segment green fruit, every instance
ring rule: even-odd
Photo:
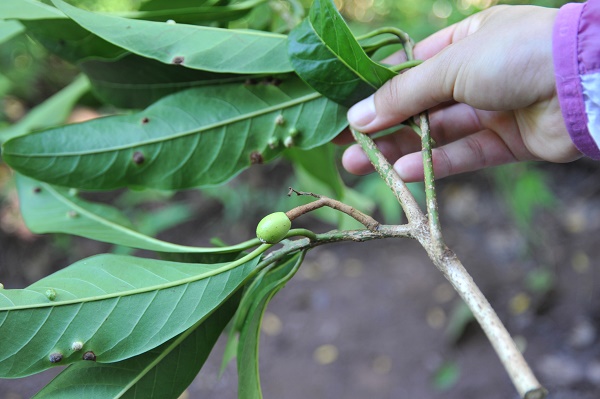
[[[264,217],[257,226],[256,233],[260,241],[269,244],[275,244],[285,238],[291,227],[291,222],[287,215],[283,212],[275,212]]]

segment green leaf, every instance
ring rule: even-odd
[[[49,51],[70,62],[77,63],[87,59],[104,59],[106,60],[117,59],[128,52],[104,40],[82,28],[73,21],[68,19],[42,19],[33,21],[23,20],[21,22],[26,28],[27,34],[37,41]]]
[[[234,30],[192,25],[136,20],[88,12],[69,5],[60,0],[53,0],[55,5],[84,28],[107,41],[136,54],[168,64],[175,64],[189,68],[224,73],[285,73],[293,71],[286,53],[286,36],[268,32],[245,30]]]
[[[0,2],[0,18],[5,19],[32,20],[49,19],[64,19],[65,15],[54,7],[45,4],[40,1],[34,0],[8,0]]]
[[[23,25],[16,21],[10,21],[0,20],[0,44],[9,40],[24,31]]]
[[[35,233],[65,233],[84,237],[108,243],[161,252],[171,252],[188,253],[192,252],[209,253],[229,252],[231,247],[221,248],[198,248],[179,245],[159,240],[143,234],[135,230],[130,221],[117,209],[107,205],[89,202],[78,197],[76,193],[64,188],[44,183],[21,175],[17,175],[17,187],[19,195],[21,212],[28,228]]]
[[[291,31],[288,40],[288,53],[293,67],[298,75],[317,91],[334,101],[348,107],[373,93],[387,81],[397,74],[393,71],[371,60],[361,47],[337,10],[332,0],[315,0],[311,7],[309,15],[302,23]]]
[[[166,97],[140,113],[104,118],[35,133],[7,141],[3,147],[3,159],[17,171],[39,180],[63,186],[93,189],[109,189],[126,186],[171,189],[213,185],[225,182],[253,163],[270,160],[282,150],[280,143],[288,136],[291,128],[299,133],[293,140],[301,148],[312,148],[329,141],[346,126],[346,109],[324,98],[298,80],[291,80],[278,85],[233,85],[192,89]]]
[[[17,123],[6,129],[0,131],[0,143],[12,138],[27,134],[36,129],[46,128],[58,125],[65,122],[79,98],[85,94],[89,89],[89,81],[83,76],[79,76],[73,82],[33,109],[22,119]]]
[[[123,108],[144,108],[167,95],[190,88],[231,83],[243,83],[257,75],[225,74],[195,70],[167,64],[133,54],[129,54],[116,60],[98,60],[92,59],[81,62],[78,67],[89,77],[95,95],[104,102]]]
[[[258,253],[269,247],[264,247],[233,263],[207,265],[171,262],[114,255],[100,255],[80,261],[23,289],[7,289],[0,291],[0,362],[0,378],[11,378],[29,375],[54,366],[82,361],[82,353],[93,352],[98,362],[107,363],[123,360],[143,353],[178,335],[209,315],[239,288],[253,272],[259,259]],[[73,351],[72,346],[75,341],[83,344],[81,351]],[[60,353],[60,362],[50,362],[58,358]]]
[[[54,379],[36,395],[35,399],[126,398],[143,397],[149,399],[177,399],[185,389],[193,380],[204,364],[219,336],[233,315],[239,302],[239,295],[235,295],[218,308],[204,321],[198,326],[193,327],[160,346],[145,353],[120,362],[111,363],[83,362],[71,365]]]
[[[197,7],[202,6],[214,6],[215,0],[147,0],[142,3],[139,8],[142,11],[153,11],[162,10],[170,8],[172,9],[189,8]]]
[[[170,5],[165,5],[165,8],[148,10],[143,8],[139,11],[118,12],[105,15],[112,15],[135,19],[140,19],[164,22],[168,20],[176,21],[176,23],[184,23],[219,22],[227,22],[236,20],[245,16],[256,7],[266,2],[268,0],[249,0],[245,1],[223,6],[215,5],[204,6],[196,4],[195,6],[189,5],[185,7],[176,7],[176,4]]]
[[[239,309],[242,313],[244,322],[240,333],[237,358],[238,372],[238,397],[245,399],[262,399],[258,358],[261,321],[265,310],[272,297],[293,277],[303,261],[306,252],[302,252],[281,265],[271,270],[255,281],[245,294]],[[245,301],[251,303],[246,315],[243,313]]]

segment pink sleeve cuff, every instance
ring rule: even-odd
[[[553,44],[554,66],[558,96],[564,120],[567,128],[576,147],[585,155],[594,159],[600,159],[600,149],[588,126],[589,120],[586,111],[586,100],[589,96],[585,93],[582,84],[582,76],[600,73],[600,0],[589,0],[589,3],[571,3],[564,6],[560,9],[555,22],[553,34]]]

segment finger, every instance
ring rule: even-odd
[[[462,68],[470,66],[463,61],[467,53],[471,55],[472,51],[460,40],[477,29],[480,24],[476,15],[446,29],[431,37],[419,46],[420,55],[425,57],[433,55],[420,65],[396,76],[387,82],[373,95],[361,101],[350,109],[347,116],[351,126],[363,132],[375,132],[400,123],[409,117],[441,103],[455,99],[460,102],[461,98],[454,98],[454,86]]]
[[[451,104],[432,108],[429,112],[430,127],[432,136],[438,146],[455,141],[484,129],[481,122],[478,114],[481,112],[463,103],[455,103]]]
[[[420,146],[420,139],[412,129],[408,128],[402,128],[399,132],[385,136],[376,140],[377,146],[385,158],[393,162],[401,156],[405,154],[419,150]],[[342,164],[345,169],[351,173],[361,175],[373,172],[372,165],[360,146],[357,144],[348,148],[344,153],[342,159]]]
[[[494,132],[490,130],[484,130],[477,133],[438,148],[434,149],[432,154],[433,160],[434,174],[437,179],[461,173],[478,170],[483,168],[500,165],[517,161],[511,150],[501,138]],[[394,164],[394,168],[405,182],[423,181],[423,170],[422,157],[420,153],[412,153],[402,157]]]

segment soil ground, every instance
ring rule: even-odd
[[[510,399],[518,397],[486,337],[475,323],[461,323],[459,300],[416,242],[405,240],[387,240],[360,244],[346,243],[318,248],[310,252],[298,275],[272,300],[264,319],[260,365],[265,399],[365,399],[415,398],[420,399]],[[440,180],[439,200],[446,241],[461,259],[519,344],[537,376],[549,391],[551,399],[590,399],[600,397],[600,247],[597,240],[600,229],[600,186],[597,182],[600,165],[587,161],[579,161],[569,165],[540,165],[551,177],[550,184],[558,202],[553,209],[537,213],[528,236],[516,228],[503,201],[496,193],[489,174],[477,173]],[[51,246],[51,240],[43,237],[28,242],[0,230],[0,281],[10,288],[22,287],[76,258],[107,250],[106,246],[86,240],[77,240],[77,251],[68,255]],[[217,378],[223,344],[221,340],[205,368],[184,394],[185,398],[236,399],[235,365],[231,364],[221,379]],[[53,370],[39,375],[17,380],[0,380],[0,399],[29,398],[57,372]],[[164,233],[162,239],[181,240],[180,230]],[[331,228],[312,221],[311,228],[321,231]],[[237,227],[237,233],[243,235],[252,231]],[[185,224],[191,230],[195,224]]]

